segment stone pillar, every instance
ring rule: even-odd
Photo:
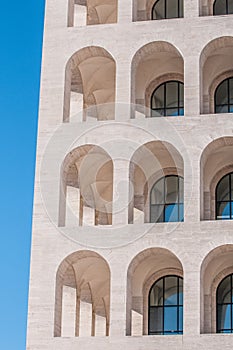
[[[128,214],[130,190],[129,177],[129,161],[126,159],[114,159],[113,162],[114,175],[113,176],[113,206],[112,221],[113,225],[124,225],[128,224]]]
[[[128,72],[131,72],[131,62],[130,60],[126,60],[122,61],[119,57],[116,73],[116,98],[115,119],[118,121],[125,121],[129,119],[130,119],[131,113],[130,102],[131,104],[131,74]]]
[[[133,0],[118,0],[118,22],[121,23],[128,23],[132,22],[133,4]]]
[[[197,56],[189,56],[185,55],[184,66],[184,110],[185,116],[196,116],[200,114],[200,91],[199,64],[199,57]],[[193,52],[191,47],[189,53]]]
[[[199,0],[191,0],[187,1],[184,1],[184,16],[185,18],[189,18],[198,17],[199,15]]]

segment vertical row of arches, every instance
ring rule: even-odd
[[[129,264],[127,276],[126,331],[126,335],[136,336],[145,335],[178,335],[184,333],[184,316],[183,307],[190,302],[186,297],[184,304],[184,288],[188,291],[188,286],[183,274],[184,268],[177,256],[168,249],[151,247],[138,253]],[[55,309],[54,337],[93,336],[108,336],[110,332],[111,314],[110,309],[110,297],[111,289],[110,285],[111,273],[109,266],[106,260],[98,254],[91,251],[80,251],[72,254],[63,260],[57,271]],[[200,315],[201,325],[200,333],[233,333],[233,304],[232,300],[233,290],[233,264],[232,257],[233,245],[224,245],[216,248],[209,252],[201,263],[200,276],[201,293],[200,297],[201,305]]]

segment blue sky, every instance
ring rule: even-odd
[[[25,349],[26,337],[27,303],[29,268],[33,190],[36,141],[41,53],[44,6],[44,0],[30,0],[19,1],[1,1],[1,13],[0,30],[1,36],[0,73],[0,104],[1,108],[0,147],[1,170],[0,174],[1,188],[0,214],[1,218],[1,247],[0,264],[1,268],[0,327],[1,331],[0,344],[0,349],[7,350],[18,350]]]

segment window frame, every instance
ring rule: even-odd
[[[227,220],[233,220],[233,199],[232,190],[233,190],[231,182],[231,177],[233,177],[233,172],[231,172],[226,174],[225,174],[218,182],[216,186],[215,193],[215,220],[222,220],[220,221]],[[229,188],[228,186],[229,192],[229,200],[218,200],[218,188],[221,183],[227,176],[229,178],[228,182]],[[230,215],[229,213],[230,218],[225,219],[221,218],[218,218],[218,211],[219,205],[222,203],[229,203],[230,205]]]
[[[217,287],[216,294],[216,333],[225,334],[233,333],[233,273],[231,273],[224,277],[220,282]],[[218,325],[219,323],[219,306],[223,306],[224,305],[230,305],[230,318],[231,328],[229,329],[219,329]],[[231,302],[227,303],[219,303],[218,300],[218,293],[221,286],[224,281],[230,277],[230,287],[229,292],[230,290],[231,299],[230,297]]]
[[[230,103],[230,82],[232,79],[232,85],[233,83],[233,76],[231,76],[221,81],[216,88],[214,94],[214,112],[215,114],[232,113],[230,110],[231,106],[233,109],[233,103]],[[217,104],[217,95],[218,91],[222,84],[226,83],[224,82],[227,82],[227,103],[223,104]],[[225,107],[223,106],[227,106],[228,111],[226,112],[217,112],[217,108],[220,107]]]
[[[178,16],[174,17],[167,17],[167,10],[168,6],[167,1],[169,0],[156,0],[151,9],[151,20],[157,20],[170,19],[183,18],[183,5],[182,7],[183,0],[176,0],[177,2],[177,8]],[[154,11],[154,10],[156,6],[160,1],[163,1],[164,13],[164,17],[158,19],[153,17]],[[181,16],[181,12],[182,10],[182,14]]]
[[[181,178],[184,182],[184,177],[179,175],[169,174],[171,175],[166,175],[158,179],[153,185],[150,190],[150,215],[149,217],[150,223],[164,223],[173,222],[175,221],[166,221],[165,218],[165,210],[164,210],[168,204],[171,205],[177,205],[178,209],[178,219],[180,220],[174,222],[182,222],[184,221],[184,200],[182,201],[180,201],[180,180]],[[178,201],[173,203],[166,203],[165,195],[166,195],[165,187],[166,183],[166,179],[170,177],[174,177],[178,178],[178,186],[177,191]],[[154,188],[159,181],[161,181],[162,179],[164,183],[163,202],[162,204],[151,204],[151,195]],[[156,206],[157,205],[163,205],[163,221],[160,221],[152,222],[151,214],[151,210],[152,206]],[[180,206],[183,205],[183,219],[180,219]],[[183,190],[183,194],[184,196],[184,192]]]
[[[153,91],[150,98],[150,103],[151,117],[157,117],[157,116],[153,116],[153,112],[159,110],[163,110],[164,115],[158,115],[159,118],[160,117],[175,117],[184,116],[184,98],[183,101],[183,106],[180,102],[180,86],[183,86],[183,93],[184,91],[184,83],[178,80],[169,80],[167,81],[166,81],[157,86]],[[177,92],[177,105],[174,107],[166,107],[166,100],[167,100],[166,96],[167,86],[170,83],[177,83],[178,87]],[[154,95],[158,89],[162,87],[163,86],[164,86],[163,99],[163,107],[159,108],[152,108],[152,102]],[[178,114],[174,116],[168,115],[167,114],[167,110],[173,110],[171,109],[176,109],[178,112]],[[180,113],[180,110],[183,110],[183,114]]]
[[[180,303],[180,297],[179,299],[180,289],[180,279],[183,282],[183,277],[174,274],[170,274],[161,277],[155,281],[152,285],[149,290],[148,297],[148,335],[182,335],[183,333],[183,326],[181,331],[179,331],[180,325],[180,309],[182,309],[182,319],[184,314],[183,311],[184,303],[182,297],[182,303]],[[166,291],[165,290],[165,279],[169,277],[173,277],[177,278],[177,304],[175,305],[165,305],[164,303],[165,299],[164,296]],[[150,332],[150,314],[151,308],[162,308],[162,318],[163,328],[162,332]],[[165,307],[176,308],[176,320],[177,330],[175,331],[170,331],[164,330],[164,325],[165,321],[164,312]],[[161,281],[162,280],[163,282],[163,293],[162,297],[163,303],[161,306],[151,306],[150,303],[150,298],[151,292],[155,285]],[[182,284],[182,294],[183,292],[183,283]],[[183,321],[182,321],[182,325],[183,325]]]
[[[233,12],[229,12],[229,0],[224,0],[225,2],[225,8],[226,12],[225,14],[221,14],[215,13],[215,8],[217,1],[218,1],[220,0],[215,0],[213,4],[213,15],[216,16],[226,15],[233,14]]]

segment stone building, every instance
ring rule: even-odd
[[[233,2],[229,0],[47,0],[46,5],[35,187],[29,299],[27,350],[91,350],[118,350],[120,346],[128,350],[154,349],[205,350],[233,349],[233,301],[233,176],[233,51]]]

